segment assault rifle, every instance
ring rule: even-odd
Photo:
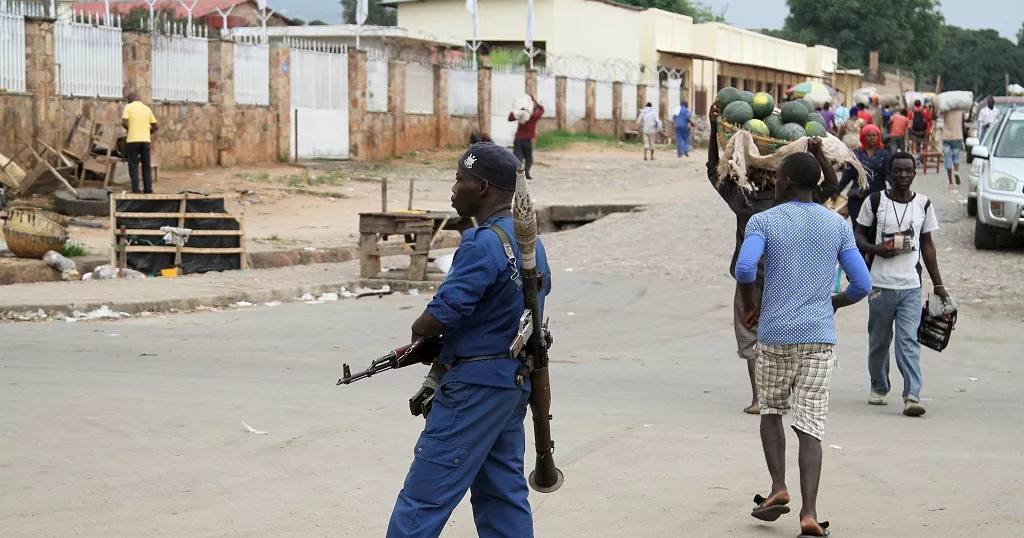
[[[365,370],[352,374],[349,364],[343,364],[343,376],[338,380],[337,385],[347,385],[359,380],[364,379],[385,371],[402,368],[415,364],[432,361],[439,356],[444,341],[441,336],[420,339],[415,342],[396,349],[372,361],[370,367]]]

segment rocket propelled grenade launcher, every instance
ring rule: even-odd
[[[564,483],[564,475],[556,466],[553,459],[554,442],[551,438],[550,425],[550,385],[547,350],[551,340],[546,334],[546,325],[542,326],[539,303],[540,277],[537,271],[536,252],[537,225],[535,208],[526,181],[524,167],[521,163],[518,169],[512,209],[515,235],[521,258],[525,311],[531,314],[533,328],[526,343],[527,361],[526,367],[530,377],[532,388],[529,402],[534,424],[536,456],[535,470],[529,475],[529,484],[536,491],[543,493],[555,492]]]

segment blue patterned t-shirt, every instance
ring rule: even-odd
[[[831,299],[838,260],[852,279],[847,295],[856,302],[870,291],[870,278],[863,260],[859,255],[851,226],[837,214],[817,203],[787,202],[751,217],[746,230],[746,238],[736,269],[737,279],[743,282],[756,267],[757,257],[764,253],[764,286],[757,341],[770,345],[809,343],[836,343],[834,316]]]

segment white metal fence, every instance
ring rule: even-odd
[[[556,87],[556,76],[547,74],[538,74],[537,83],[537,93],[536,97],[545,108],[543,116],[549,118],[556,117],[557,112],[556,107],[556,98],[557,94]]]
[[[18,4],[8,6],[0,0],[0,92],[26,92],[26,60],[24,24],[24,18]]]
[[[448,111],[450,115],[476,115],[478,110],[478,74],[476,69],[463,69],[449,68],[448,73]]]
[[[270,99],[269,76],[269,45],[258,42],[245,42],[249,39],[235,36],[242,41],[236,41],[234,49],[234,70],[235,100],[236,104],[245,105],[269,105]]]
[[[525,70],[512,68],[504,69],[495,68],[492,72],[491,105],[491,136],[495,144],[508,147],[513,145],[515,133],[518,125],[516,122],[509,122],[508,117],[516,100],[520,98],[525,92]]]
[[[415,63],[407,63],[406,68],[405,91],[405,113],[414,113],[432,114],[434,110],[434,75],[432,66]]]
[[[595,91],[595,119],[613,119],[613,86],[611,82],[601,81],[597,81]]]
[[[347,47],[343,44],[333,44],[289,39],[284,42],[290,47],[291,99],[291,106],[322,109],[340,109],[348,107],[348,68]]]
[[[637,104],[637,85],[625,83],[622,86],[622,92],[621,115],[624,120],[629,121],[635,120],[638,115]]]
[[[388,62],[387,57],[384,51],[376,49],[368,49],[367,54],[366,68],[367,94],[367,111],[387,112],[388,108]]]
[[[209,63],[208,42],[205,26],[194,29],[191,33],[179,26],[174,27],[166,26],[163,35],[154,35],[152,47],[152,85],[153,99],[157,101],[175,101],[204,103],[209,101]]]
[[[586,81],[581,79],[570,78],[566,80],[566,116],[567,122],[571,125],[576,122],[586,118]]]
[[[682,78],[669,78],[667,82],[668,94],[668,110],[673,111],[681,104],[681,92]]]
[[[55,79],[58,83],[57,91],[64,96],[97,97],[122,97],[123,92],[122,71],[123,67],[122,46],[122,34],[120,26],[120,16],[101,18],[97,16],[77,14],[67,21],[58,21],[54,27],[55,67]]]

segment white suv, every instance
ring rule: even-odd
[[[969,180],[972,193],[976,192],[974,204],[969,193],[968,210],[976,209],[976,223],[974,239],[975,247],[979,249],[990,249],[998,246],[1000,236],[1008,234],[1023,235],[1022,216],[1024,212],[1024,107],[1012,107],[1005,111],[1000,120],[983,141],[969,138],[968,143],[973,159]]]

